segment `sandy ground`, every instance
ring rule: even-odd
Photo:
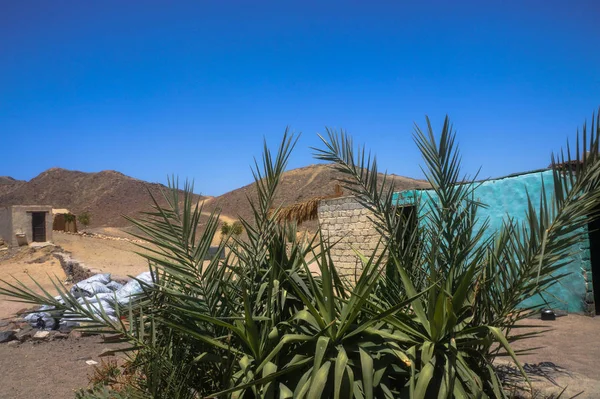
[[[85,364],[86,359],[97,359],[98,354],[106,347],[98,337],[36,344],[27,343],[15,348],[0,343],[0,398],[73,398],[73,390],[87,385],[90,367]],[[568,394],[574,395],[582,390],[587,391],[577,398],[600,398],[600,367],[596,366],[600,353],[600,346],[593,341],[600,335],[600,319],[576,315],[570,315],[553,321],[527,320],[528,324],[540,325],[552,329],[542,336],[525,342],[516,343],[515,348],[541,346],[534,355],[521,356],[520,361],[529,363],[552,362],[565,370],[553,376],[558,385],[569,386]],[[65,234],[54,234],[55,243],[71,253],[73,257],[86,263],[88,267],[112,273],[117,276],[136,275],[148,269],[145,260],[132,252],[138,248],[134,244],[126,241],[116,241]],[[18,254],[9,260],[0,260],[0,279],[10,279],[11,275],[26,282],[30,275],[40,282],[44,288],[52,288],[47,275],[55,275],[64,281],[65,276],[58,261],[49,254],[50,248],[35,249],[23,247]],[[0,298],[0,319],[9,317],[27,305],[8,302]],[[539,390],[556,392],[560,389],[546,381]]]
[[[18,280],[30,287],[34,286],[31,279],[35,279],[44,289],[55,293],[54,287],[49,277],[55,277],[62,281],[66,279],[65,274],[58,260],[50,254],[51,248],[47,247],[42,249],[24,248],[16,256],[7,261],[0,261],[0,279],[14,284]],[[18,310],[31,306],[22,303],[9,301],[0,299],[0,319],[10,317],[15,314]],[[40,294],[41,289],[34,290]]]
[[[596,341],[600,336],[600,317],[590,317],[572,314],[568,316],[560,317],[554,321],[526,320],[527,324],[535,324],[551,330],[532,340],[517,342],[514,346],[516,350],[534,346],[543,348],[538,349],[535,354],[521,356],[521,361],[531,363],[541,361],[551,361],[569,370],[600,381],[600,368],[598,364],[600,357],[600,346]],[[534,331],[531,329],[522,329],[519,333]]]
[[[513,346],[514,350],[539,347],[533,354],[521,355],[518,360],[522,363],[536,364],[542,362],[551,362],[563,369],[552,373],[552,377],[556,384],[549,383],[547,379],[541,378],[532,378],[541,392],[557,394],[561,391],[562,387],[568,387],[563,397],[569,398],[583,392],[578,398],[600,398],[600,368],[597,363],[600,358],[600,347],[595,340],[600,336],[600,317],[592,317],[573,314],[558,318],[554,321],[526,320],[520,324],[527,325],[535,325],[549,330],[540,336],[527,340],[516,342]],[[518,334],[534,331],[530,328],[519,329]]]
[[[128,241],[106,240],[85,236],[55,232],[53,236],[55,244],[61,247],[72,254],[73,258],[83,261],[87,267],[105,272],[109,272],[116,277],[124,277],[137,275],[148,270],[147,261],[134,251],[143,251],[135,244]],[[107,233],[106,228],[102,233]]]
[[[122,277],[135,276],[148,270],[147,263],[143,258],[133,252],[141,250],[134,243],[123,241],[104,240],[85,236],[60,233],[54,233],[54,243],[72,254],[75,259],[82,261],[90,268],[105,272],[110,272],[115,277]],[[7,261],[0,261],[0,279],[12,282],[17,279],[23,282],[31,282],[31,277],[39,282],[43,288],[55,293],[54,287],[50,281],[49,276],[56,277],[62,281],[67,279],[58,260],[49,254],[51,247],[41,248],[42,249],[21,248],[19,254]],[[0,319],[8,317],[27,306],[21,303],[10,302],[0,299]]]
[[[101,338],[96,336],[76,339],[59,340],[41,343],[26,342],[17,347],[11,347],[5,344],[0,344],[0,398],[7,399],[45,398],[58,399],[74,398],[76,391],[86,386],[88,382],[88,375],[92,375],[94,367],[86,364],[86,360],[93,360],[100,363],[102,359],[98,355],[108,346],[103,343]]]
[[[38,343],[27,342],[17,347],[0,344],[0,399],[50,398],[55,399],[73,398],[75,390],[88,386],[88,375],[94,370],[84,362],[91,359],[100,362],[98,355],[108,346],[98,337],[86,337],[78,339],[72,339]],[[59,233],[54,235],[54,243],[72,254],[75,259],[85,262],[86,266],[108,272],[116,276],[136,275],[147,270],[147,264],[145,260],[133,252],[137,247],[132,243],[125,241],[114,241]],[[18,253],[9,259],[0,260],[0,280],[13,281],[13,277],[32,286],[30,277],[39,282],[43,288],[55,295],[55,290],[48,277],[55,276],[64,283],[66,278],[59,261],[50,254],[53,247],[35,248],[19,248]],[[10,302],[0,296],[0,321],[13,317],[18,310],[31,307],[31,305],[15,302]]]

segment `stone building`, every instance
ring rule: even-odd
[[[34,242],[44,242],[52,240],[52,226],[53,222],[52,211],[52,207],[44,205],[15,205],[6,207],[0,207],[0,238],[9,246],[14,246],[25,245]]]
[[[600,220],[589,224],[582,239],[568,251],[569,262],[558,272],[568,274],[548,290],[547,295],[532,298],[523,305],[532,305],[547,302],[554,308],[571,312],[600,314]],[[361,264],[355,250],[366,256],[370,256],[380,237],[369,217],[369,212],[353,196],[320,201],[318,212],[319,221],[323,234],[333,243],[337,243],[332,250],[331,256],[339,272],[353,280],[361,273]],[[479,209],[477,214],[480,225],[487,219],[489,225],[486,237],[501,226],[506,217],[510,217],[517,221],[524,221],[527,208],[527,195],[534,199],[540,198],[544,189],[549,200],[552,196],[554,182],[551,169],[513,175],[483,182],[474,189],[475,198],[487,206]],[[399,204],[415,204],[414,197],[419,195],[421,206],[417,215],[424,215],[427,210],[428,201],[436,201],[434,193],[429,190],[410,190],[396,193],[393,200]]]

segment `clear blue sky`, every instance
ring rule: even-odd
[[[600,104],[600,1],[548,1],[332,2],[308,1],[246,2],[160,1],[1,1],[0,14],[0,174],[28,180],[51,166],[92,172],[111,168],[143,180],[164,182],[171,173],[195,179],[198,193],[217,195],[251,182],[249,166],[254,156],[260,156],[263,136],[275,147],[287,125],[302,136],[289,168],[314,164],[309,147],[319,145],[317,134],[327,126],[347,129],[357,142],[365,143],[379,156],[381,166],[396,174],[419,177],[421,159],[412,141],[413,123],[423,124],[427,113],[438,127],[447,113],[453,120],[463,152],[465,169],[473,173],[482,165],[482,177],[493,177],[548,166],[550,151],[559,149]]]

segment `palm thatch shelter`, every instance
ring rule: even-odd
[[[68,209],[52,209],[53,219],[53,225],[52,229],[55,231],[62,231],[66,232],[77,233],[77,226],[76,219],[75,215],[71,213]]]
[[[334,193],[326,196],[320,196],[316,197],[284,207],[280,208],[277,217],[278,223],[291,222],[295,222],[299,225],[305,222],[318,219],[318,208],[321,201],[327,199],[337,198],[342,196],[343,192],[339,184],[335,184]]]

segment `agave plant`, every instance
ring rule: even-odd
[[[513,333],[523,324],[515,324],[539,309],[522,305],[523,301],[547,289],[560,278],[565,257],[600,204],[598,149],[599,126],[593,124],[589,140],[586,127],[572,162],[568,148],[565,156],[553,159],[554,197],[531,198],[524,224],[507,218],[501,231],[490,231],[489,225],[478,218],[479,203],[472,194],[480,183],[461,175],[460,160],[451,123],[447,119],[438,138],[427,119],[427,130],[415,129],[415,141],[425,160],[424,170],[432,190],[400,198],[386,180],[379,177],[376,159],[366,155],[365,148],[355,148],[348,134],[329,130],[316,157],[336,164],[347,176],[345,184],[373,214],[372,219],[382,236],[378,248],[371,253],[356,253],[363,271],[355,282],[339,276],[329,254],[333,244],[319,232],[306,242],[297,242],[295,225],[278,217],[277,188],[296,140],[286,132],[276,155],[265,146],[262,163],[255,162],[256,198],[249,198],[253,212],[253,220],[241,220],[248,237],[228,236],[219,242],[228,253],[224,260],[207,254],[219,226],[218,211],[203,220],[202,206],[194,202],[193,187],[187,183],[181,193],[175,180],[170,182],[164,207],[153,197],[154,210],[133,221],[147,243],[139,254],[147,259],[154,278],[153,284],[143,284],[144,294],[129,307],[116,306],[117,320],[77,302],[60,282],[54,283],[63,300],[57,300],[48,292],[39,293],[20,282],[6,282],[0,293],[28,303],[53,305],[89,322],[84,328],[107,334],[111,341],[126,342],[135,376],[128,381],[138,396],[157,398],[227,397],[232,398],[445,398],[506,397],[494,365],[495,356],[509,356],[520,365],[510,343],[530,335]],[[407,201],[415,208],[411,215],[400,210]],[[312,274],[309,265],[316,265],[320,273]]]

